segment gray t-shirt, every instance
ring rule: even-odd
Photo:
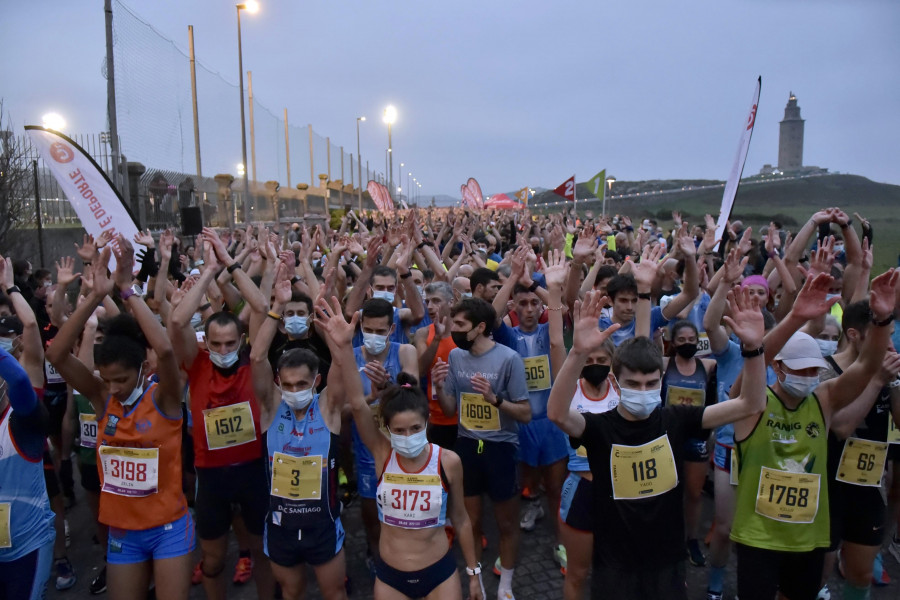
[[[444,386],[446,395],[456,397],[459,420],[459,436],[490,441],[518,443],[518,422],[497,408],[489,404],[474,389],[469,379],[478,373],[490,381],[493,394],[507,402],[521,402],[529,399],[523,360],[514,350],[496,343],[488,352],[477,356],[456,347],[449,354],[449,372]]]

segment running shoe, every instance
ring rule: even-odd
[[[526,507],[520,521],[520,526],[522,530],[530,532],[536,528],[536,522],[544,517],[544,510],[540,500],[526,501]]]
[[[716,592],[709,590],[707,590],[706,600],[723,600],[723,592]]]
[[[236,565],[233,579],[233,583],[237,585],[242,585],[248,582],[252,578],[253,562],[251,558],[247,557],[240,557]]]
[[[559,544],[554,547],[553,552],[553,556],[555,561],[559,564],[561,573],[565,576],[567,567],[567,553],[566,549],[563,545]]]
[[[819,592],[815,600],[831,600],[831,593],[826,583]]]
[[[492,571],[495,576],[500,577],[501,575],[501,560],[499,556],[498,556],[494,563]]]
[[[875,587],[882,587],[891,584],[891,578],[883,566],[883,559],[880,552],[876,556],[874,561],[872,582]]]
[[[202,564],[202,560],[195,565],[192,573],[191,582],[192,585],[197,585],[201,583],[203,579]]]
[[[706,565],[706,558],[701,550],[699,540],[695,539],[690,539],[687,544],[687,548],[690,562],[695,566],[701,567]]]
[[[75,584],[77,579],[76,576],[75,571],[68,558],[62,558],[55,561],[56,573],[56,581],[55,583],[56,589],[60,591],[72,588]]]
[[[105,564],[103,568],[99,573],[91,582],[89,586],[89,590],[92,595],[99,595],[107,591],[106,576],[107,569]]]
[[[891,542],[888,546],[888,551],[899,565],[900,563],[900,537],[894,536]]]

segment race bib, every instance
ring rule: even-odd
[[[155,448],[146,449],[121,447],[101,446],[98,451],[104,474],[103,486],[101,491],[123,496],[136,497],[143,497],[158,493],[158,471],[159,449]]]
[[[698,337],[698,348],[695,356],[699,358],[707,357],[711,355],[710,344],[707,332],[701,332]]]
[[[241,445],[256,440],[256,435],[254,422],[249,400],[241,403],[212,409],[203,410],[208,449],[212,450]]]
[[[440,522],[443,500],[441,479],[439,475],[426,475],[410,473],[390,473],[384,473],[378,500],[385,523],[399,527],[410,529],[434,527]]]
[[[45,375],[47,384],[58,384],[65,383],[64,379],[58,372],[55,368],[49,361],[45,360]]]
[[[323,460],[321,455],[298,457],[277,452],[273,453],[271,489],[272,495],[292,500],[319,500],[321,496],[321,487]]]
[[[97,417],[93,414],[79,413],[80,447],[92,449],[97,447]]]
[[[11,542],[10,521],[11,503],[0,503],[0,548],[9,548],[12,546]]]
[[[670,406],[689,406],[702,407],[705,403],[705,390],[701,389],[679,387],[675,386],[668,386],[667,391],[667,404]]]
[[[640,446],[629,446],[613,444],[610,456],[610,467],[614,499],[623,500],[651,497],[666,493],[677,486],[678,478],[672,450],[667,434]]]
[[[880,442],[851,437],[846,440],[844,444],[836,477],[837,480],[854,485],[880,487],[887,455],[888,443]]]
[[[789,523],[812,523],[817,513],[820,487],[820,474],[793,473],[762,467],[760,475],[758,494],[756,502],[756,513],[774,520]]]
[[[499,409],[495,407],[485,401],[482,394],[462,392],[461,395],[461,402],[460,423],[467,429],[474,431],[500,431]]]
[[[900,444],[900,428],[894,420],[892,416],[889,414],[888,423],[887,443],[892,444]]]
[[[737,452],[737,448],[733,448],[730,452],[731,456],[730,463],[730,484],[736,486],[738,485],[739,481],[739,461]]]
[[[523,358],[525,370],[528,392],[539,391],[550,389],[551,385],[551,377],[549,359],[547,355]]]

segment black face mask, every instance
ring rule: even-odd
[[[610,365],[593,364],[589,365],[585,365],[581,372],[581,378],[583,378],[595,388],[599,388],[609,375],[610,369]]]
[[[694,357],[698,349],[698,344],[694,343],[682,344],[674,347],[674,352],[683,358],[688,359]]]
[[[454,343],[458,348],[468,351],[472,348],[474,344],[474,340],[470,340],[466,337],[471,330],[464,332],[451,332],[451,337]]]

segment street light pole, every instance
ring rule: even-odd
[[[240,10],[245,9],[252,13],[256,11],[258,7],[257,2],[247,2],[236,5],[237,15],[237,29],[239,64],[239,82],[240,104],[241,131],[242,147],[242,163],[245,167],[243,176],[244,186],[243,217],[246,224],[249,220],[249,177],[248,170],[245,116],[245,110],[242,61],[242,44]]]
[[[393,175],[392,135],[392,124],[396,121],[397,113],[396,108],[392,105],[388,105],[384,111],[383,120],[388,126],[388,144],[389,166],[388,185],[391,198],[394,196]]]
[[[358,201],[359,207],[358,209],[361,214],[362,210],[362,189],[361,166],[360,139],[360,122],[366,120],[366,116],[361,116],[356,118],[357,138],[357,157],[359,185],[358,192]]]

